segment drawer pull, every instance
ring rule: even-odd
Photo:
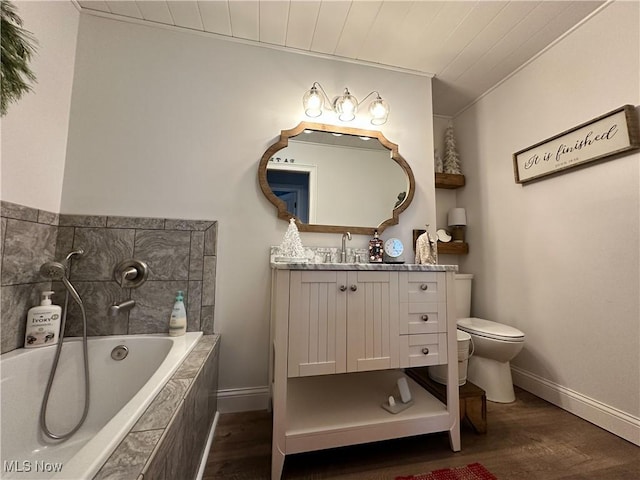
[[[354,292],[357,291],[358,288],[357,285],[351,285],[350,288],[350,290]]]
[[[427,347],[423,347],[425,348],[422,348],[422,352],[424,355],[428,355],[429,353],[429,349]]]
[[[347,289],[346,285],[341,285],[339,288],[340,291],[343,292],[347,290]]]
[[[421,284],[420,289],[424,291],[426,291],[428,289],[428,285],[426,284]]]
[[[424,321],[428,321],[429,317],[427,314],[425,314],[421,316],[421,319]]]

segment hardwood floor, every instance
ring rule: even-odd
[[[425,473],[438,468],[454,467],[480,462],[501,480],[577,480],[582,479],[633,480],[640,479],[640,448],[544,401],[524,391],[516,389],[517,401],[511,404],[499,404],[488,402],[488,433],[484,435],[474,433],[470,426],[462,424],[462,452],[456,453],[450,452],[447,434],[436,434],[287,456],[282,479],[392,480],[397,476]],[[271,415],[265,411],[221,415],[204,475],[205,480],[253,480],[270,479]]]

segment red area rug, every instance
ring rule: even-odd
[[[492,474],[479,463],[474,463],[466,466],[467,467],[450,468],[435,470],[429,473],[411,476],[406,476],[396,477],[396,480],[497,480],[497,477]]]

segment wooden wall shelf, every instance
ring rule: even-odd
[[[465,186],[465,176],[461,174],[457,174],[435,173],[435,188],[452,189],[456,189]]]
[[[443,189],[456,189],[465,186],[465,176],[461,174],[457,174],[435,173],[435,187]],[[468,254],[469,248],[468,244],[465,242],[447,242],[447,243],[438,241],[437,246],[439,254],[443,254],[464,255]],[[415,236],[416,229],[414,230],[414,238]],[[414,239],[414,246],[415,244],[415,237]]]
[[[468,254],[469,248],[468,243],[464,242],[437,242],[437,249],[439,254],[448,254],[461,255]]]

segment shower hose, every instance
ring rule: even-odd
[[[64,332],[67,314],[69,298],[69,287],[67,287],[67,282],[63,282],[67,288],[61,322],[59,342],[56,347],[55,355],[44,395],[40,412],[40,427],[45,436],[55,440],[65,440],[75,434],[85,421],[88,413],[90,402],[90,394],[87,334],[87,322],[85,309],[83,303],[74,299],[79,306],[82,314],[83,324],[83,341],[84,377],[85,394],[84,399],[84,408],[82,416],[78,423],[69,431],[63,434],[58,434],[54,433],[48,428],[46,418],[49,399],[64,341]]]

